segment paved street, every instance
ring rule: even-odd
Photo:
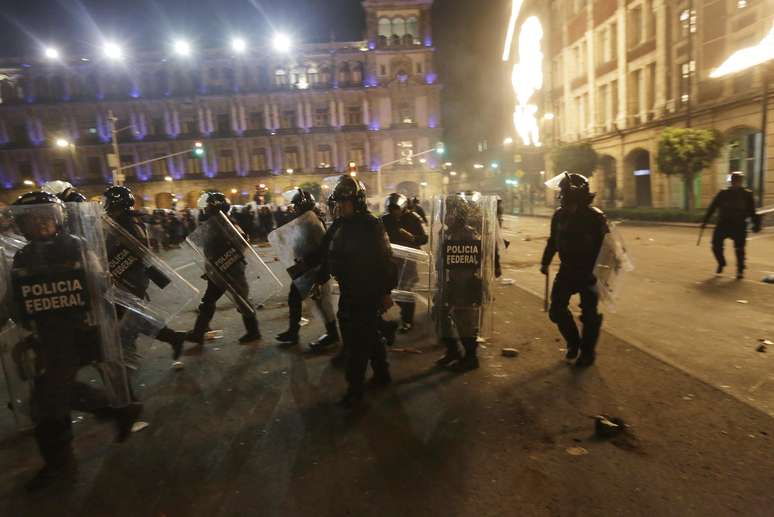
[[[513,245],[504,258],[507,274],[519,285],[497,287],[497,335],[484,346],[481,370],[460,376],[432,367],[440,352],[425,317],[413,335],[402,336],[390,356],[395,383],[387,389],[370,391],[368,409],[350,416],[333,405],[345,387],[341,372],[330,367],[328,358],[278,348],[269,338],[284,328],[287,312],[278,295],[259,314],[265,338],[260,345],[240,346],[235,341],[242,332],[240,319],[229,303],[223,301],[212,325],[224,329],[224,339],[207,344],[202,353],[186,355],[184,371],[172,371],[167,345],[143,339],[140,348],[146,359],[136,381],[150,426],[123,445],[111,444],[112,428],[87,416],[76,416],[76,448],[80,463],[80,482],[29,497],[21,487],[40,465],[32,438],[15,433],[9,413],[0,414],[0,516],[313,516],[692,515],[771,515],[774,457],[771,453],[772,419],[759,409],[772,385],[760,384],[751,402],[734,397],[762,379],[771,354],[754,353],[754,340],[772,325],[772,301],[764,299],[771,287],[748,282],[737,285],[726,279],[704,285],[711,260],[697,252],[688,256],[694,270],[675,255],[688,231],[659,228],[623,229],[639,267],[602,339],[598,365],[579,372],[562,363],[559,336],[542,311],[541,279],[534,265],[541,247],[545,220],[527,219],[508,223]],[[603,413],[622,418],[631,426],[627,432],[608,441],[594,438],[592,416]],[[752,279],[769,267],[772,240],[752,246]],[[197,285],[202,284],[185,251],[173,251],[165,257]],[[306,340],[316,337],[322,326],[309,312],[312,323],[301,330]],[[173,325],[182,329],[191,325],[195,314],[188,310]],[[520,349],[518,358],[503,358],[499,350],[507,345]],[[729,311],[740,320],[725,332],[714,331],[730,320]],[[646,257],[663,257],[667,264],[648,266]],[[754,372],[758,379],[743,385],[745,372]],[[727,364],[715,365],[707,352]],[[658,315],[671,330],[659,328]],[[712,378],[724,371],[730,380]],[[719,352],[735,344],[739,351]],[[675,332],[671,347],[666,332]]]

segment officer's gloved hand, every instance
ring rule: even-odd
[[[546,264],[540,266],[540,272],[545,275],[548,275],[549,271],[549,265],[544,265]]]

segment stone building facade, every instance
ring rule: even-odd
[[[715,128],[721,132],[725,142],[721,157],[698,177],[694,186],[698,206],[706,206],[717,191],[725,187],[729,171],[744,170],[749,187],[755,191],[759,205],[774,205],[774,175],[767,170],[774,164],[774,124],[769,113],[767,126],[763,127],[764,74],[774,67],[762,65],[728,78],[712,79],[709,74],[738,49],[756,45],[771,31],[774,24],[774,0],[555,0],[526,2],[519,19],[537,15],[544,27],[545,83],[541,101],[541,112],[554,114],[553,120],[543,120],[547,143],[589,141],[602,157],[600,168],[591,180],[600,200],[606,206],[685,207],[686,194],[682,179],[661,174],[656,163],[658,137],[666,126]],[[761,153],[765,151],[765,161],[761,169]],[[765,146],[761,137],[765,130]]]
[[[443,189],[437,156],[429,155],[420,161],[412,155],[434,147],[441,138],[441,89],[435,69],[430,16],[431,0],[365,0],[367,40],[297,45],[285,54],[265,47],[237,53],[227,49],[207,50],[189,58],[157,52],[128,55],[125,60],[114,61],[92,56],[56,62],[38,59],[0,61],[0,201],[8,202],[21,192],[50,179],[67,179],[92,196],[101,192],[112,179],[107,155],[112,152],[109,113],[116,117],[122,167],[179,152],[183,154],[125,170],[126,180],[147,206],[168,206],[174,197],[186,204],[204,189],[222,189],[237,203],[251,199],[257,188],[275,195],[301,184],[322,184],[322,178],[347,171],[350,161],[357,165],[359,177],[372,189],[376,189],[376,171],[383,167],[383,188],[427,197]],[[204,157],[185,152],[197,142],[204,144]],[[72,144],[64,147],[55,145],[58,139]]]

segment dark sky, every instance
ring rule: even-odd
[[[327,41],[334,32],[337,40],[350,40],[363,38],[365,22],[360,0],[0,0],[0,57],[36,54],[43,44],[54,43],[67,53],[94,52],[92,46],[102,38],[112,38],[131,48],[164,48],[175,35],[186,36],[202,47],[225,45],[232,34],[238,33],[249,40],[267,41],[274,27],[293,33],[300,41]],[[455,157],[461,158],[467,155],[479,138],[500,139],[508,118],[503,104],[510,97],[507,68],[498,60],[511,4],[510,0],[434,0],[434,29],[441,80],[444,86],[446,138]]]

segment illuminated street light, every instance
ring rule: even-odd
[[[503,141],[503,145],[506,146],[512,145],[514,141],[512,137],[506,137]]]
[[[287,168],[286,171],[287,174],[292,175],[294,173],[294,169],[292,168]]]
[[[497,162],[492,162],[490,165],[490,166],[492,169],[496,169],[499,168],[499,163]]]
[[[273,38],[273,46],[274,50],[278,52],[285,53],[289,52],[292,46],[292,42],[289,36],[281,33],[276,33]]]
[[[457,172],[455,171],[451,171],[450,174],[450,176],[456,176],[457,174]]]
[[[546,113],[543,118],[546,120],[552,120],[556,117],[555,116],[554,114],[549,112],[550,113]]]
[[[422,159],[419,159],[419,163],[424,164],[428,161],[424,158],[420,158]]]
[[[241,54],[245,52],[247,48],[247,44],[245,40],[240,37],[236,37],[232,39],[231,45],[232,49],[235,53]]]
[[[60,58],[60,54],[59,50],[53,47],[46,47],[44,50],[44,56],[48,59],[52,60],[56,60]]]
[[[173,45],[173,49],[176,54],[182,57],[187,57],[191,55],[192,49],[190,43],[184,40],[178,40],[174,41]]]
[[[55,143],[56,147],[62,148],[66,148],[70,146],[70,142],[67,140],[63,138],[56,138]]]
[[[173,178],[170,176],[165,176],[164,179],[164,181],[169,182],[173,182]]]
[[[195,155],[200,157],[204,155],[205,153],[204,146],[203,148],[203,144],[204,143],[196,141],[194,145],[194,153]]]
[[[484,167],[484,165],[479,163],[475,163],[477,164],[474,164],[474,168],[477,169],[483,169]]]
[[[124,55],[123,50],[119,45],[113,42],[106,42],[103,47],[103,55],[107,58],[113,60],[118,60],[122,59]]]
[[[236,188],[232,188],[231,190],[231,194],[237,194],[238,190]]]
[[[23,183],[24,185],[29,186],[33,186],[36,184],[31,180],[24,180]]]
[[[445,162],[444,165],[444,167],[450,167],[454,164],[451,162]]]

